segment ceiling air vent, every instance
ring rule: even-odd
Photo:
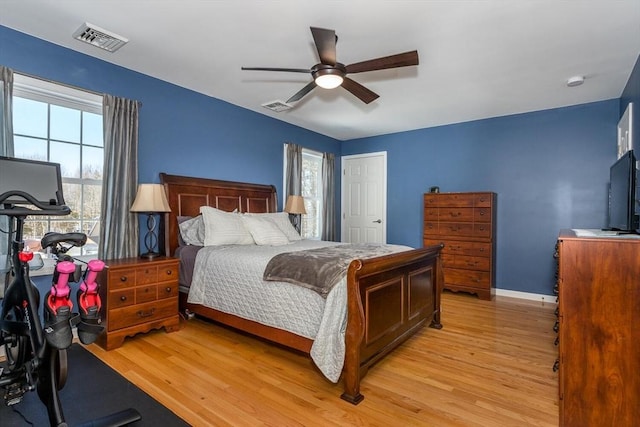
[[[110,52],[114,52],[127,43],[128,39],[89,23],[85,23],[73,33],[73,37],[78,40],[85,42]]]
[[[273,101],[262,104],[262,106],[266,108],[276,112],[280,112],[288,110],[294,107],[292,105],[279,100],[274,100],[276,101]]]

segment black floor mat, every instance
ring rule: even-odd
[[[66,385],[59,393],[66,422],[70,427],[88,423],[92,420],[131,408],[137,410],[143,418],[130,426],[187,426],[187,424],[165,407],[116,372],[78,344],[74,344],[67,350],[68,360],[68,373]],[[46,408],[35,391],[26,394],[21,402],[8,408],[0,399],[0,426],[49,426]]]

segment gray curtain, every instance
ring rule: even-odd
[[[3,156],[13,157],[14,153],[13,138],[12,113],[13,70],[0,65],[0,155]],[[8,271],[9,263],[8,256],[11,238],[8,234],[0,231],[0,274],[4,274]],[[0,214],[0,230],[4,231],[8,231],[9,225],[9,217]],[[3,296],[4,282],[0,280],[0,296]]]
[[[296,144],[288,143],[286,149],[287,164],[286,171],[286,177],[285,181],[286,185],[284,198],[285,202],[288,195],[301,195],[302,167],[302,147]]]
[[[130,208],[135,198],[137,189],[138,163],[138,122],[139,106],[137,101],[120,98],[104,94],[103,109],[104,135],[104,163],[99,257],[103,259],[113,259],[137,256],[139,247],[139,233],[137,215],[130,212]]]
[[[322,172],[323,194],[322,219],[322,233],[321,240],[328,241],[336,241],[335,201],[335,155],[332,153],[323,153]]]

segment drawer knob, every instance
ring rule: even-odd
[[[125,276],[121,276],[120,280],[121,282],[125,282],[127,281],[127,277]]]
[[[155,308],[153,308],[149,310],[145,312],[146,311],[141,310],[137,312],[138,317],[145,318],[145,317],[149,317],[153,315],[155,311]]]
[[[167,293],[171,293],[171,287],[166,287],[166,289],[165,289]]]
[[[484,216],[485,214],[485,212],[484,211],[480,211],[480,216]]]
[[[172,270],[167,270],[166,273],[167,275],[171,275],[172,274]]]
[[[123,295],[123,296],[120,297],[120,300],[124,302],[125,301],[127,300],[127,297]]]

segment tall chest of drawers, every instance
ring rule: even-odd
[[[491,300],[495,292],[496,218],[497,196],[494,192],[470,192],[468,193],[424,193],[424,222],[423,245],[430,245],[443,243],[444,247],[441,254],[444,272],[444,288],[454,291],[462,291],[477,294],[479,298]]]
[[[106,266],[99,278],[102,307],[101,315],[105,331],[97,341],[99,345],[108,350],[121,346],[126,337],[164,327],[167,332],[177,331],[179,327],[178,292],[178,276],[179,260],[174,258],[160,257],[155,259],[130,258],[105,261]]]

